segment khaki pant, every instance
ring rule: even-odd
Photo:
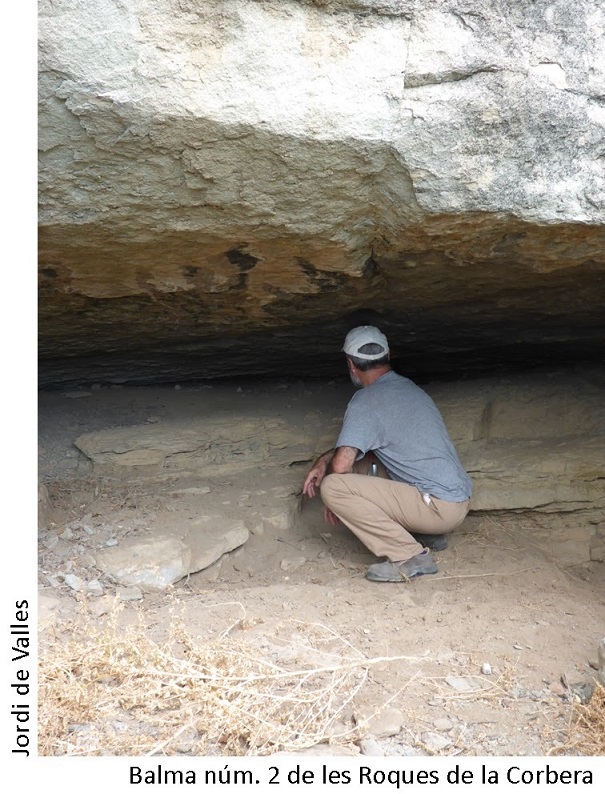
[[[414,539],[410,533],[441,534],[448,533],[460,525],[468,513],[470,501],[459,502],[449,502],[432,497],[428,506],[416,487],[391,480],[382,466],[378,463],[380,476],[368,476],[364,473],[330,474],[323,479],[320,489],[323,502],[362,542],[366,547],[378,557],[386,557],[393,562],[405,561],[422,552],[423,546]],[[356,472],[368,470],[369,461],[367,456],[355,465]]]

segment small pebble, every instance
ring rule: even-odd
[[[434,732],[427,732],[422,735],[422,740],[429,749],[434,752],[440,752],[452,744],[451,740],[441,735]]]
[[[484,662],[482,665],[481,670],[482,674],[487,675],[492,675],[492,668],[489,662]]]
[[[359,722],[367,719],[367,728],[369,733],[376,739],[389,737],[397,735],[401,730],[405,723],[405,718],[402,712],[398,709],[394,707],[387,707],[377,714],[368,716],[367,717],[362,714],[358,715],[357,720]]]
[[[87,592],[94,596],[98,596],[103,595],[104,590],[103,586],[99,580],[93,579],[87,583]]]
[[[118,545],[118,540],[114,538],[111,538],[106,541],[105,546],[109,547]]]
[[[91,731],[91,725],[87,723],[68,723],[67,727],[67,731],[70,732],[82,733]]]
[[[446,677],[445,680],[448,685],[454,689],[459,692],[466,692],[474,690],[475,686],[472,680],[467,678],[457,677],[451,676],[453,677]]]
[[[359,745],[360,749],[362,755],[367,756],[385,756],[385,753],[376,740],[372,737],[366,737],[360,741]]]
[[[126,602],[131,601],[140,600],[144,597],[140,589],[136,587],[118,587],[116,591],[119,599]]]
[[[195,729],[190,729],[180,736],[177,743],[176,748],[178,752],[183,754],[192,752],[196,743],[199,739],[199,735]]]
[[[280,566],[283,571],[292,571],[296,570],[301,567],[307,562],[307,558],[300,556],[302,557],[286,558],[282,559]]]
[[[561,697],[567,693],[567,689],[562,683],[558,681],[553,681],[549,686],[549,690],[554,694]]]

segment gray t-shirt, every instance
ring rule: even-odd
[[[383,464],[392,479],[416,486],[420,491],[450,502],[461,502],[470,498],[472,489],[471,480],[462,466],[438,408],[428,394],[408,379],[390,370],[369,386],[361,389],[350,399],[336,447],[347,446],[359,449],[362,454],[372,450]]]

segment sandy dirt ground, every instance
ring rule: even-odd
[[[188,472],[119,476],[97,473],[72,444],[80,433],[141,423],[198,418],[219,407],[235,419],[269,411],[308,433],[310,412],[324,410],[340,417],[352,390],[349,383],[244,383],[238,384],[150,388],[105,387],[82,391],[41,393],[39,404],[39,477],[48,489],[53,507],[54,525],[39,532],[40,644],[69,631],[85,602],[92,620],[103,621],[110,611],[118,587],[95,569],[95,552],[108,543],[194,519],[205,512],[243,519],[251,532],[248,542],[210,567],[176,583],[168,593],[145,593],[142,599],[124,602],[121,619],[127,622],[143,617],[151,637],[161,641],[176,604],[188,631],[202,642],[225,633],[249,644],[274,665],[325,664],[326,658],[372,660],[364,684],[333,722],[333,740],[320,751],[330,754],[527,756],[555,754],[564,748],[572,704],[582,697],[582,686],[594,682],[598,642],[605,632],[605,563],[559,560],[544,539],[544,531],[575,521],[574,514],[545,516],[528,513],[472,513],[450,539],[449,549],[436,554],[440,573],[405,584],[374,584],[363,578],[366,567],[375,560],[345,527],[324,525],[319,500],[302,500],[299,493],[309,462],[295,460],[281,467],[258,466],[230,475],[209,476]],[[68,574],[100,581],[99,593],[79,594],[66,583]],[[197,754],[196,733],[164,752]],[[85,752],[72,729],[69,737],[51,752]],[[349,731],[367,719],[364,741]],[[96,746],[92,754],[110,752]]]

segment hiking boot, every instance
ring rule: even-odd
[[[427,548],[434,551],[440,551],[445,550],[448,546],[448,540],[446,534],[432,534],[410,533],[418,543]]]
[[[406,561],[398,562],[386,562],[374,564],[369,567],[365,577],[372,581],[381,582],[406,582],[417,576],[437,573],[438,569],[433,557],[432,553],[427,547],[421,553]]]

